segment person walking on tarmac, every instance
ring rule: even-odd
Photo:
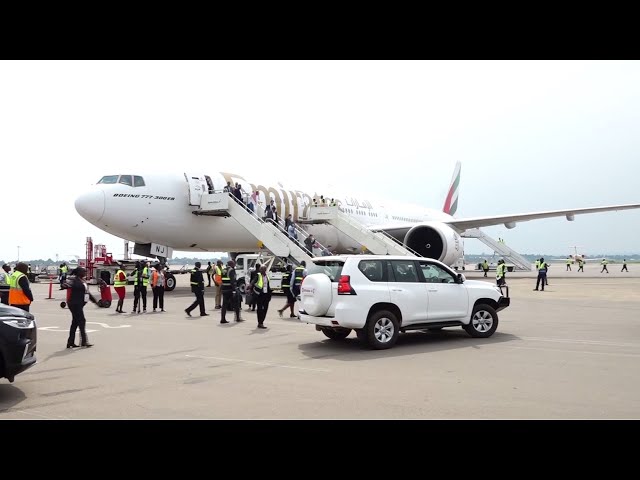
[[[258,273],[260,272],[261,264],[258,261],[249,271],[249,282],[250,286],[253,286],[257,280]],[[258,296],[251,287],[248,292],[250,300],[251,301],[247,301],[247,310],[255,311],[257,306]]]
[[[295,318],[294,310],[296,299],[293,295],[291,289],[292,265],[288,264],[285,271],[282,276],[282,289],[285,294],[287,299],[287,303],[280,309],[278,309],[279,316],[282,317],[285,309],[290,308],[290,318]]]
[[[243,321],[240,316],[240,309],[239,296],[237,290],[237,281],[235,267],[235,263],[233,260],[229,260],[226,267],[223,271],[221,279],[222,280],[221,285],[223,300],[221,311],[221,324],[230,323],[225,319],[227,310],[233,310],[235,313],[235,321],[239,322]]]
[[[143,313],[146,313],[147,297],[147,288],[149,284],[150,277],[149,272],[149,262],[145,261],[142,264],[142,270],[140,275],[141,281],[139,285],[140,295],[142,302],[143,309]]]
[[[268,328],[264,324],[269,304],[271,299],[272,291],[266,271],[266,266],[262,265],[256,277],[256,281],[252,286],[253,291],[257,296],[257,318],[258,324],[257,328],[262,329]]]
[[[63,290],[63,285],[65,284],[68,271],[68,267],[64,261],[60,266],[60,290]]]
[[[134,280],[134,296],[133,311],[130,313],[140,313],[140,305],[139,307],[140,299],[140,277],[142,269],[140,261],[136,261],[135,268],[133,272]]]
[[[214,283],[216,288],[215,301],[215,309],[221,309],[222,289],[222,284],[223,262],[219,259],[216,264],[214,271]]]
[[[213,268],[211,262],[209,261],[207,266],[206,273],[208,282],[207,287],[211,287],[211,282],[212,272]]]
[[[300,288],[304,277],[306,276],[305,271],[306,264],[303,260],[300,265],[293,270],[291,286],[291,292],[295,300],[300,293]]]
[[[200,309],[200,316],[208,316],[205,310],[204,293],[204,280],[201,269],[200,271],[201,263],[196,261],[195,268],[191,270],[190,282],[192,291],[195,295],[196,299],[193,304],[188,307],[185,311],[186,314],[191,317],[191,313],[198,305]]]
[[[482,268],[484,272],[484,277],[485,277],[489,276],[487,275],[489,270],[489,265],[486,259],[485,258],[482,264]]]
[[[546,281],[546,277],[548,265],[542,257],[539,262],[538,274],[535,291],[538,291],[541,285],[541,291],[544,291]]]
[[[626,263],[626,259],[623,259],[623,265],[621,271],[621,272],[625,271],[628,272],[627,264]]]
[[[123,313],[123,305],[126,293],[127,278],[123,268],[122,264],[118,264],[118,269],[114,278],[114,288],[119,298],[117,306],[115,310],[118,313]]]
[[[28,268],[27,264],[20,262],[15,266],[13,274],[9,278],[9,305],[16,307],[29,312],[30,304],[33,302],[34,298],[30,288],[30,284],[27,276]]]
[[[604,273],[602,272],[606,271],[608,275],[609,272],[607,266],[608,262],[604,257],[601,263],[602,267],[602,269],[600,273]]]
[[[498,287],[502,286],[506,284],[506,272],[507,270],[506,265],[503,259],[499,259],[496,269],[496,277],[497,285]]]
[[[9,305],[9,290],[10,286],[9,281],[11,275],[10,270],[11,272],[11,268],[8,264],[3,264],[0,273],[0,301],[2,304]]]
[[[160,311],[164,313],[164,294],[166,282],[166,278],[162,267],[159,263],[156,264],[152,273],[152,280],[151,280],[153,296],[153,312],[156,312],[157,307],[159,302]]]
[[[568,257],[566,261],[566,271],[572,271],[571,267],[572,261],[571,257]]]
[[[89,342],[85,329],[86,321],[83,310],[88,300],[97,305],[97,301],[89,291],[88,286],[85,279],[86,275],[86,269],[80,267],[74,270],[75,276],[70,282],[69,288],[72,290],[69,298],[68,307],[72,314],[72,320],[67,343],[67,348],[78,348],[79,346],[74,343],[75,339],[76,329],[80,329],[81,342],[80,346],[88,348],[94,345]]]
[[[581,272],[581,270],[584,274],[584,261],[582,259],[578,259],[578,263],[579,267],[578,272]]]

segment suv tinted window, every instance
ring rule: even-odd
[[[370,281],[375,282],[379,282],[386,281],[384,273],[385,269],[382,260],[364,260],[359,262],[358,268]]]
[[[317,273],[323,273],[327,275],[332,282],[337,282],[341,274],[344,265],[344,261],[328,260],[324,261],[319,261],[311,263],[311,265],[307,266],[307,274],[309,275]]]
[[[415,262],[411,260],[391,260],[389,262],[391,266],[391,271],[396,279],[390,279],[390,281],[401,282],[408,282],[415,283],[419,282],[418,275],[416,269]]]
[[[455,283],[455,278],[447,271],[443,269],[438,265],[420,262],[420,266],[423,274],[427,283]]]

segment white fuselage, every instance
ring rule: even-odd
[[[98,183],[76,200],[76,208],[80,215],[95,226],[116,236],[142,244],[158,243],[180,251],[218,251],[233,252],[258,250],[257,239],[231,217],[196,216],[192,212],[197,209],[193,195],[193,184],[204,181],[204,175],[156,174],[144,174],[144,186],[134,187],[118,183],[108,184]],[[332,195],[342,211],[369,227],[393,224],[410,226],[427,221],[445,221],[451,217],[441,212],[409,204],[374,201],[367,198],[322,191],[308,192],[251,182],[239,175],[224,173],[209,175],[215,190],[220,191],[229,181],[233,185],[238,182],[246,193],[259,191],[259,201],[264,206],[275,200],[278,216],[284,218],[291,213],[294,221],[305,215],[312,199],[323,194],[329,203]],[[361,245],[329,225],[311,225],[306,228],[320,243],[334,252],[347,253],[358,251]]]

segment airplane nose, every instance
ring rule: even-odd
[[[75,202],[75,207],[77,211],[83,218],[92,223],[100,220],[104,214],[105,206],[105,193],[101,190],[93,190],[80,195]]]

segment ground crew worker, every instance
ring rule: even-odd
[[[227,267],[222,271],[221,282],[221,289],[223,298],[223,302],[221,310],[221,324],[230,323],[225,319],[227,310],[233,310],[235,313],[235,321],[238,322],[244,321],[240,318],[240,309],[239,296],[237,290],[237,280],[235,268],[235,263],[232,259],[227,262]]]
[[[29,282],[27,275],[28,269],[27,263],[19,262],[14,269],[13,273],[9,278],[9,305],[22,309],[28,312],[31,304],[34,299]]]
[[[305,267],[305,263],[304,261],[293,270],[293,278],[291,284],[292,296],[293,294],[294,298],[300,295],[300,288],[304,277]]]
[[[123,313],[123,305],[126,293],[127,278],[121,264],[119,264],[119,267],[114,278],[114,288],[119,298],[117,306],[115,310],[118,313]]]
[[[486,259],[485,259],[482,264],[482,268],[484,272],[484,277],[485,277],[489,276],[487,275],[489,270],[489,265]]]
[[[626,263],[626,259],[623,259],[623,266],[621,270],[621,272],[626,271],[628,272],[627,264]]]
[[[286,296],[287,302],[282,308],[278,310],[279,316],[282,317],[284,312],[289,306],[290,310],[290,318],[296,318],[296,315],[294,313],[294,308],[296,299],[291,290],[292,270],[292,265],[288,264],[285,271],[282,276],[282,284],[281,282],[282,289]]]
[[[5,263],[0,271],[0,301],[2,304],[9,305],[9,290],[10,286],[9,281],[11,274],[10,275],[11,267]]]
[[[584,261],[582,259],[578,259],[578,261],[579,267],[578,272],[584,272]]]
[[[499,259],[496,269],[496,274],[497,286],[502,286],[506,284],[506,272],[507,270],[506,265],[503,259]]]
[[[143,267],[140,275],[141,281],[139,284],[140,295],[142,302],[143,309],[143,313],[146,313],[147,295],[147,288],[149,284],[149,280],[150,278],[148,264],[150,263],[146,261],[142,263]]]
[[[608,262],[604,257],[601,263],[602,267],[602,269],[600,273],[603,273],[605,270],[608,274],[609,273],[607,267]]]
[[[140,313],[139,305],[140,301],[140,284],[141,262],[136,260],[135,267],[133,272],[134,280],[134,296],[133,311],[130,313],[136,313]]]
[[[569,256],[566,261],[566,271],[572,271],[571,267],[572,261],[572,260]]]
[[[201,263],[196,261],[195,268],[191,270],[190,282],[192,291],[195,295],[196,299],[193,304],[188,307],[185,311],[188,316],[192,316],[190,312],[199,306],[200,310],[200,316],[208,316],[205,310],[204,293],[204,280],[201,269],[200,271]]]
[[[264,329],[268,328],[264,324],[269,304],[271,299],[272,291],[268,277],[266,273],[266,266],[262,265],[257,275],[255,284],[253,286],[253,291],[258,295],[257,306],[257,318],[258,324],[257,328]]]
[[[211,287],[211,280],[213,268],[211,263],[209,260],[208,265],[206,271],[207,278],[208,282],[207,287]]]
[[[223,263],[221,260],[217,260],[216,265],[214,271],[214,283],[216,287],[215,304],[215,309],[221,309],[222,287],[222,277]]]
[[[541,287],[541,291],[544,291],[544,287],[546,282],[547,267],[547,263],[544,260],[544,258],[541,258],[540,260],[536,285],[536,287],[534,290],[538,291],[540,284],[541,283],[542,283]]]
[[[66,263],[63,262],[60,267],[60,290],[64,289],[63,288],[63,285],[66,281],[66,277],[68,272],[68,268],[66,264]]]

